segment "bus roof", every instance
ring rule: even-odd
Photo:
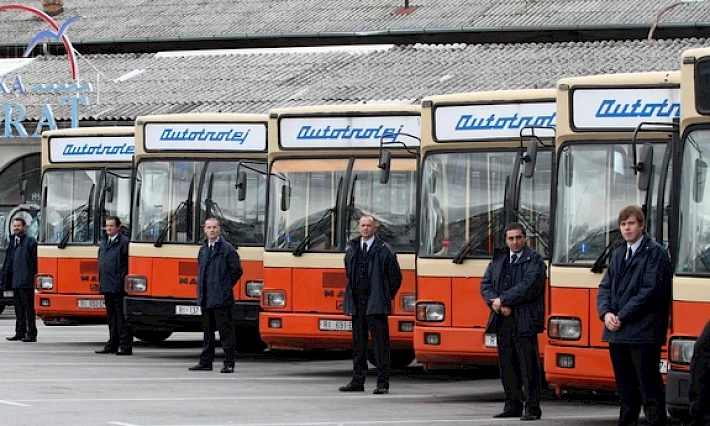
[[[131,167],[134,153],[134,127],[118,126],[116,127],[86,127],[46,131],[42,133],[41,157],[43,169],[50,167],[65,168],[75,168],[79,166],[89,168],[93,165],[97,167]]]
[[[182,114],[142,116],[136,120],[136,158],[152,157],[157,158],[185,158],[187,152],[191,158],[214,158],[214,156],[236,158],[262,158],[266,156],[267,126],[267,114],[258,114],[214,113],[216,114]]]
[[[681,121],[680,119],[681,134],[684,134],[686,129],[690,126],[697,124],[705,124],[710,122],[710,116],[707,111],[707,98],[708,82],[707,78],[703,78],[706,74],[707,67],[706,60],[710,58],[710,48],[695,48],[683,52],[681,63]],[[696,66],[702,68],[701,70],[696,70]],[[698,109],[703,110],[702,114]],[[700,87],[696,87],[699,83]]]
[[[524,128],[531,126],[547,128],[534,132],[541,137],[552,137],[556,120],[555,89],[522,89],[516,90],[486,91],[434,96],[425,98],[422,103],[422,155],[429,149],[440,149],[451,150],[508,146],[519,143],[521,132]],[[528,136],[533,131],[529,130],[523,133]]]

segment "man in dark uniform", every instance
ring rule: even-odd
[[[215,331],[219,330],[220,338],[225,355],[222,373],[233,373],[236,357],[236,333],[233,322],[232,309],[234,302],[233,288],[241,277],[243,272],[235,247],[220,237],[220,222],[214,218],[207,218],[204,225],[204,232],[207,238],[204,244],[200,247],[198,255],[198,263],[199,267],[197,301],[202,310],[203,348],[198,364],[188,369],[192,371],[211,371],[215,353]]]
[[[390,340],[388,322],[388,317],[391,313],[392,303],[401,285],[402,276],[396,255],[390,246],[375,235],[377,226],[373,217],[366,214],[359,219],[360,236],[351,240],[347,245],[344,262],[348,282],[343,303],[344,314],[352,317],[353,356],[353,375],[350,383],[338,389],[343,392],[364,391],[364,384],[367,373],[368,345],[368,330],[372,338],[375,362],[378,372],[377,384],[373,394],[389,394],[390,358]]]
[[[661,347],[665,343],[668,329],[671,290],[672,270],[666,250],[645,232],[645,215],[640,207],[632,205],[622,208],[618,218],[619,228],[625,241],[614,249],[609,260],[609,266],[599,286],[597,301],[598,314],[604,325],[602,340],[609,342],[609,349],[620,400],[620,413],[618,425],[637,425],[642,404],[649,426],[666,425],[665,392],[659,367],[661,356]]]
[[[124,280],[128,273],[128,238],[120,233],[121,220],[115,216],[108,216],[105,220],[106,239],[100,243],[98,254],[100,293],[104,295],[109,333],[109,339],[104,348],[94,352],[101,354],[132,355],[132,345],[133,337],[132,330],[127,322],[124,310],[124,299],[126,295],[124,287]]]
[[[5,338],[11,341],[36,342],[37,338],[36,317],[34,302],[34,279],[37,272],[37,241],[26,233],[27,223],[23,217],[15,217],[12,221],[12,233],[6,253],[6,257],[0,277],[0,287],[9,290],[13,290],[14,294],[16,321],[15,336]]]
[[[544,328],[544,288],[546,276],[546,267],[542,257],[526,244],[526,233],[524,228],[519,222],[507,225],[504,232],[507,248],[497,250],[481,281],[480,290],[484,300],[491,308],[486,333],[496,333],[500,374],[505,393],[504,411],[494,416],[498,418],[517,417],[524,421],[537,420],[541,418],[540,398],[541,388],[541,369],[539,356],[538,335]]]
[[[690,366],[690,387],[689,392],[691,426],[705,426],[710,425],[710,321],[708,321],[694,346],[694,350]]]

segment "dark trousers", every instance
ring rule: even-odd
[[[124,310],[124,300],[125,294],[121,293],[105,293],[104,298],[106,307],[107,319],[109,330],[109,340],[105,347],[105,349],[115,352],[120,348],[122,350],[132,350],[133,335],[131,327],[128,325]]]
[[[368,358],[368,333],[372,336],[374,359],[378,373],[377,386],[383,388],[389,388],[390,364],[391,364],[390,353],[390,341],[388,321],[387,315],[366,315],[366,303],[356,303],[356,314],[352,318],[353,358],[353,374],[352,383],[360,385],[364,384],[368,370],[367,366]]]
[[[541,378],[541,370],[537,335],[527,336],[515,336],[516,324],[513,316],[507,317],[497,315],[497,345],[500,374],[505,393],[505,411],[522,412],[524,408],[529,409],[533,414],[539,412],[540,408]]]
[[[620,402],[620,414],[618,426],[637,426],[641,406],[643,405],[647,421],[649,426],[665,425],[667,420],[665,402],[665,392],[659,367],[661,355],[661,345],[655,344],[616,344],[609,344],[611,360],[613,365]]]
[[[36,318],[36,313],[34,303],[34,288],[13,288],[15,305],[16,323],[15,332],[17,336],[35,338],[37,337]]]
[[[232,316],[232,307],[228,306],[212,308],[206,308],[202,306],[203,349],[200,358],[200,364],[205,365],[212,365],[215,355],[215,331],[219,330],[221,344],[225,354],[225,358],[224,365],[234,365],[236,357],[236,330],[235,332]]]

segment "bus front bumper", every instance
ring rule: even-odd
[[[67,294],[45,293],[35,293],[35,303],[36,315],[41,318],[46,325],[77,325],[106,324],[106,313],[104,299],[103,295],[93,294]]]

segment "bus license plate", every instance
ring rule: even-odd
[[[485,341],[484,342],[484,346],[487,347],[493,348],[497,347],[497,335],[495,334],[485,334],[484,337]]]
[[[667,374],[668,372],[668,361],[665,359],[661,359],[659,366],[660,373],[663,374]]]
[[[104,309],[106,308],[105,304],[105,300],[101,299],[79,299],[77,302],[78,308],[83,309]]]
[[[320,319],[319,322],[319,329],[322,331],[345,331],[352,332],[352,321],[340,320],[328,320]]]
[[[185,315],[198,316],[202,315],[201,306],[197,305],[175,305],[175,311],[176,315]]]
[[[12,298],[14,297],[14,293],[13,290],[7,290],[3,291],[3,297],[6,298]]]

